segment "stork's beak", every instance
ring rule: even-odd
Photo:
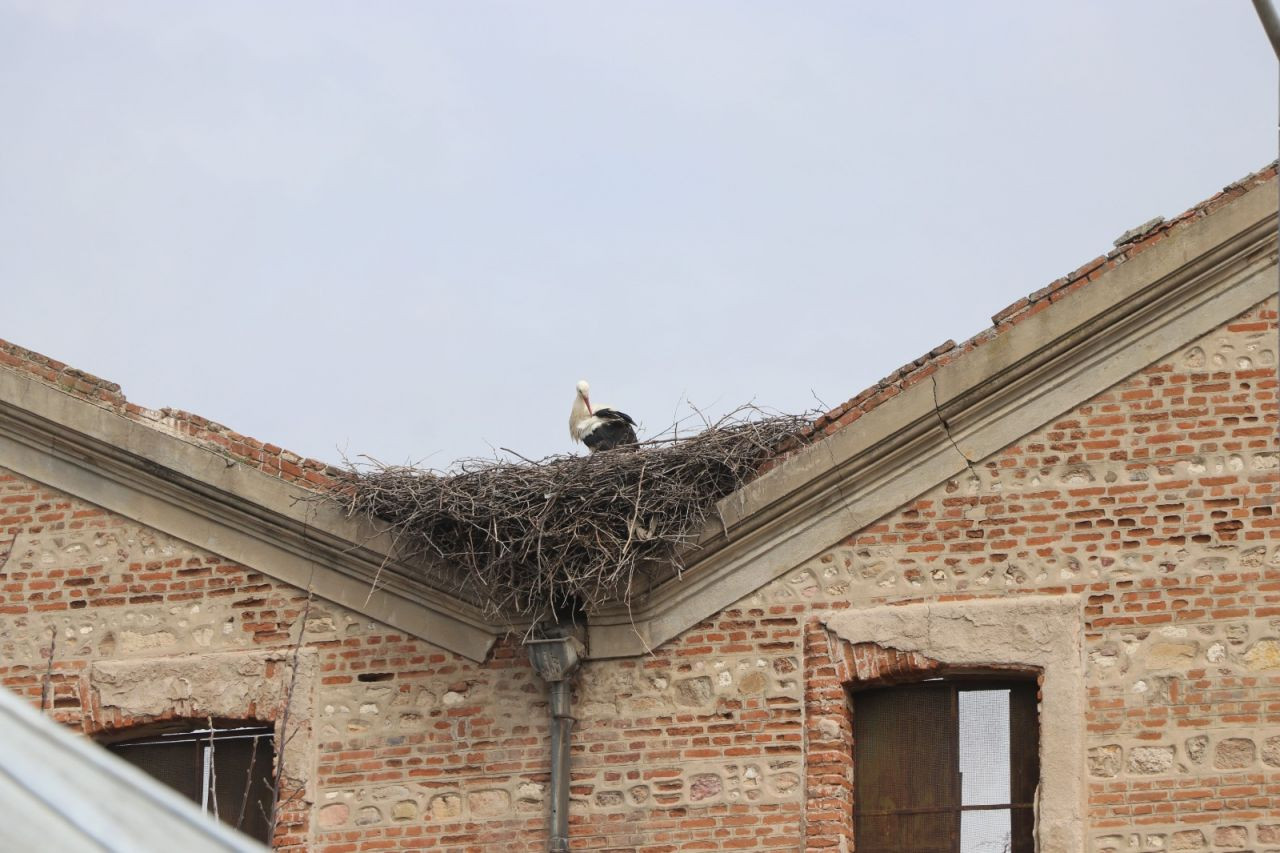
[[[594,415],[588,396],[584,394],[582,397],[588,411],[588,415]]]

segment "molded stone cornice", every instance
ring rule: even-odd
[[[0,369],[0,466],[302,589],[311,588],[320,597],[476,661],[485,659],[498,630],[487,623],[477,607],[448,592],[450,578],[398,562],[388,535],[346,517],[310,492],[152,427],[131,420],[20,373]]]
[[[589,627],[590,656],[600,658],[640,655],[739,600],[925,492],[1276,293],[1276,184],[1274,179],[1175,234],[962,356],[822,441],[799,451],[719,504],[718,517],[686,555],[682,575],[660,568],[649,591],[625,607],[592,614]],[[147,424],[134,421],[20,373],[0,369],[0,465],[195,545],[474,660],[483,660],[503,626],[490,625],[476,606],[458,596],[447,568],[410,566],[396,559],[389,536],[346,517],[310,492]]]
[[[592,616],[589,637],[592,658],[640,655],[716,613],[948,479],[1276,293],[1276,183],[1274,179],[1175,234],[1046,309],[1028,317],[827,438],[805,448],[719,504],[719,516],[687,555],[682,576],[666,575],[640,600]]]

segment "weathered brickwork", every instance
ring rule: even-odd
[[[0,681],[38,705],[49,681],[47,705],[58,720],[94,736],[164,719],[249,718],[281,724],[296,638],[306,603],[306,594],[143,527],[8,473],[0,473],[0,527],[7,539],[0,552]],[[283,848],[327,850],[408,849],[428,843],[451,846],[466,838],[474,849],[513,849],[511,837],[529,838],[529,850],[538,848],[542,795],[546,766],[544,713],[536,705],[542,694],[524,660],[509,644],[481,667],[318,600],[309,611],[305,644],[297,657],[300,677],[291,702],[286,768],[292,800],[277,840]]]
[[[0,681],[39,705],[48,682],[48,706],[57,720],[95,736],[173,718],[253,719],[281,724],[296,634],[306,604],[305,593],[8,472],[0,475],[0,527],[7,539],[0,556]],[[392,849],[543,850],[548,758],[545,692],[515,641],[503,642],[481,666],[323,602],[312,602],[290,714],[289,791],[298,791],[277,842],[284,848],[330,851]],[[796,645],[798,618],[762,620],[731,614],[647,660],[589,664],[576,699],[582,720],[575,739],[573,832],[587,849],[795,849],[802,778],[797,656],[777,652]]]
[[[1080,726],[1087,742],[1087,842],[1091,851],[1280,850],[1280,543],[1278,539],[1274,299],[1162,360],[848,538],[642,658],[587,662],[575,691],[571,827],[576,850],[836,850],[851,834],[852,769],[846,716],[829,714],[849,683],[933,672],[929,656],[833,642],[822,619],[854,607],[1072,593],[1084,597],[1086,718],[1042,721],[1044,726]],[[517,636],[505,639],[484,664],[473,663],[322,600],[312,602],[301,652],[293,654],[307,600],[304,592],[16,475],[0,474],[0,681],[40,705],[43,691],[57,720],[92,735],[174,717],[252,719],[282,724],[289,674],[297,664],[285,764],[294,796],[277,840],[285,849],[327,851],[441,849],[491,851],[544,849],[548,771],[545,687],[530,669]]]
[[[751,596],[745,604],[766,610],[801,603],[808,614],[851,605],[1071,592],[1086,595],[1088,720],[1043,720],[1044,725],[1087,725],[1090,839],[1093,851],[1236,850],[1273,841],[1280,809],[1280,577],[1275,498],[1277,490],[1275,300],[1271,300],[973,467],[967,475],[945,483]],[[838,757],[810,754],[810,798],[821,799],[846,782]],[[813,670],[810,693],[835,702],[840,679],[831,665]],[[819,817],[845,820],[836,804],[826,803]],[[837,762],[825,778],[816,757]]]

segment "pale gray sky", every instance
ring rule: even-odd
[[[735,2],[171,3],[0,0],[0,336],[120,383],[135,403],[190,409],[248,434],[332,461],[343,451],[440,465],[502,445],[532,456],[572,449],[565,426],[577,378],[656,433],[685,396],[715,412],[749,400],[792,411],[838,402],[945,339],[971,336],[1000,308],[1105,250],[1119,233],[1154,216],[1174,214],[1275,157],[1276,61],[1246,0],[1095,0],[1091,2]]]

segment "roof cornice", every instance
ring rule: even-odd
[[[588,630],[592,658],[640,655],[744,597],[928,490],[988,456],[1273,294],[1276,259],[1276,178],[1177,230],[1078,291],[1070,292],[859,417],[854,423],[799,451],[719,504],[717,518],[686,556],[683,575],[661,574],[647,593],[630,604],[592,614]],[[483,660],[504,626],[490,625],[478,608],[449,591],[449,577],[398,561],[389,535],[345,516],[310,490],[208,448],[17,371],[0,369],[0,466],[144,524],[474,660]]]
[[[432,575],[397,561],[389,535],[347,517],[312,492],[68,393],[20,372],[0,369],[0,466],[65,492],[302,589],[312,588],[316,595],[476,661],[484,660],[500,629],[489,625],[477,608],[448,592],[443,580],[435,586],[425,580]]]
[[[681,577],[665,576],[643,599],[592,616],[589,635],[592,658],[628,656],[644,653],[731,604],[930,489],[1004,447],[1275,293],[1277,182],[1272,178],[1068,295],[1020,322],[819,442],[803,449],[720,503],[718,517],[687,556]]]

